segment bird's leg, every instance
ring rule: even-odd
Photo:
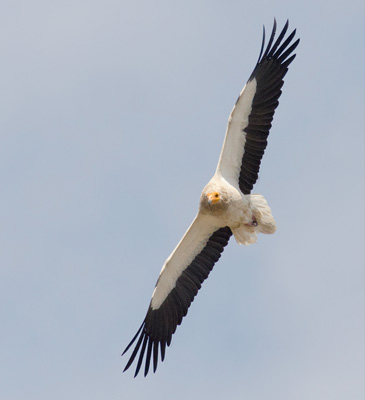
[[[247,225],[254,227],[258,226],[258,223],[255,216],[253,214],[252,219],[252,221]]]

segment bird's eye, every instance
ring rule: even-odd
[[[217,192],[215,195],[215,198],[218,198],[219,196],[219,194]]]

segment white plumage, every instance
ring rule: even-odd
[[[251,194],[251,190],[257,179],[261,161],[267,144],[267,139],[285,75],[289,65],[296,56],[292,54],[299,42],[299,38],[291,45],[295,30],[283,41],[288,28],[288,21],[275,42],[276,20],[267,46],[264,53],[265,31],[263,37],[260,55],[254,70],[238,98],[229,118],[224,142],[215,174],[202,191],[198,213],[190,227],[163,266],[156,284],[146,316],[139,330],[125,350],[123,354],[138,340],[125,369],[129,369],[139,351],[135,377],[139,371],[146,354],[144,376],[148,373],[152,356],[154,372],[157,367],[159,351],[163,362],[166,346],[170,345],[173,334],[187,312],[190,305],[201,286],[220,257],[232,234],[238,243],[248,245],[256,242],[258,233],[271,234],[275,232],[276,226],[270,208],[262,195]]]

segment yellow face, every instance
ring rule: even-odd
[[[208,193],[207,195],[209,205],[210,204],[215,204],[220,201],[220,196],[218,192],[211,192],[213,193]]]

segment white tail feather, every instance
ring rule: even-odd
[[[254,217],[253,222],[255,219],[257,223],[256,227],[255,225],[244,224],[237,228],[233,230],[234,237],[239,244],[249,245],[256,242],[258,233],[273,234],[276,230],[276,224],[271,212],[271,210],[267,203],[265,199],[262,195],[255,194],[250,196],[251,200],[251,209]]]
[[[265,199],[262,195],[257,194],[253,194],[251,197],[251,207],[254,215],[258,224],[255,228],[258,233],[273,234],[276,230],[276,224],[271,212],[271,210]]]

